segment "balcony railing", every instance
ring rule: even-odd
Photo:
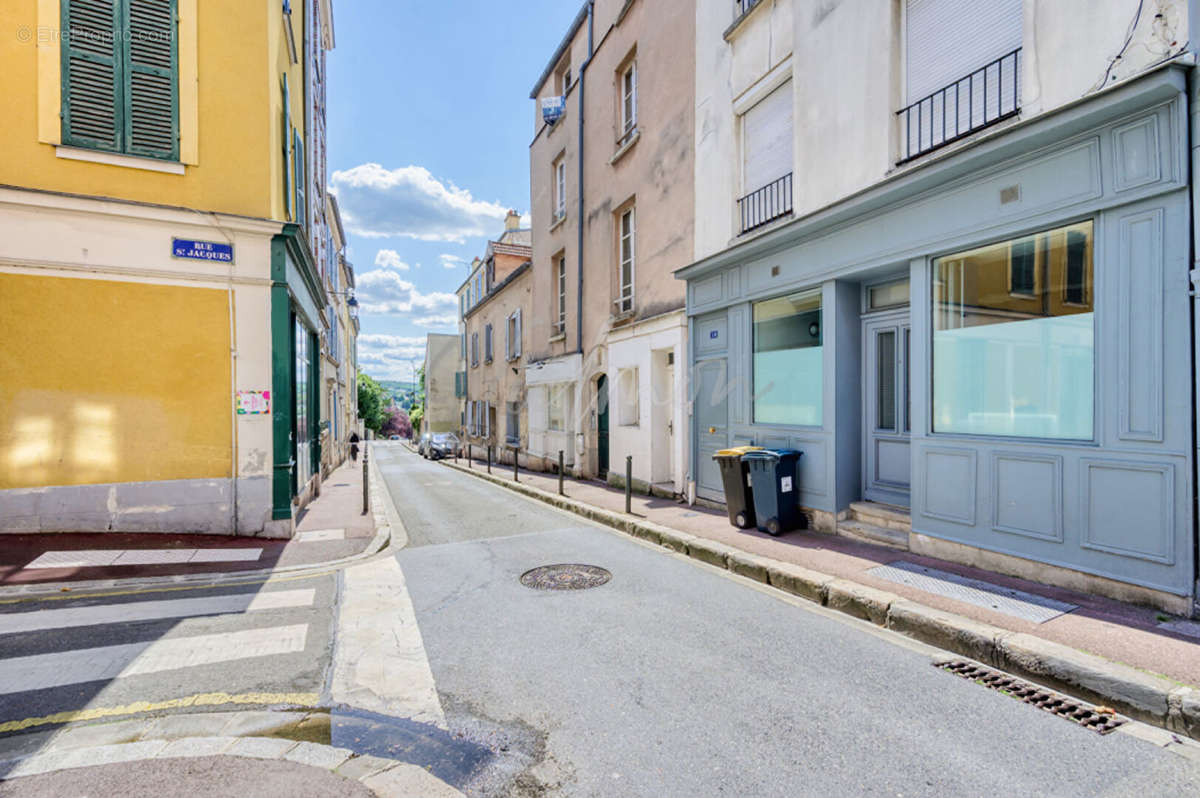
[[[1018,113],[1020,109],[1020,47],[977,70],[899,111],[901,142],[900,163],[908,161]]]
[[[736,10],[735,19],[743,15],[751,10],[761,2],[761,0],[734,0],[735,8]]]
[[[792,189],[792,173],[788,173],[775,181],[746,195],[737,201],[741,233],[745,233],[792,212],[793,208]]]

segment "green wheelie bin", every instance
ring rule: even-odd
[[[760,447],[742,446],[717,451],[713,456],[720,470],[729,519],[731,524],[741,529],[753,528],[756,524],[756,519],[749,477],[746,464],[742,462],[742,455],[748,452],[760,450]]]
[[[757,528],[774,536],[801,527],[804,519],[799,510],[798,501],[797,464],[802,452],[788,449],[765,449],[744,453],[742,461],[748,468],[757,524]]]

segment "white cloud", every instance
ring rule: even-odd
[[[330,179],[331,188],[337,196],[346,227],[354,233],[370,238],[398,236],[430,241],[450,241],[462,243],[468,237],[498,234],[503,228],[508,208],[498,203],[476,200],[468,190],[438,180],[426,169],[416,165],[389,170],[376,163],[366,163],[347,170],[334,171]]]
[[[456,328],[458,319],[456,314],[452,313],[448,314],[442,314],[419,317],[412,320],[412,323],[416,326],[426,328]]]
[[[469,262],[466,259],[456,255],[446,253],[439,256],[442,266],[447,269],[454,269]]]
[[[427,315],[443,313],[456,307],[458,301],[456,295],[443,292],[423,293],[398,273],[390,269],[380,269],[358,275],[356,282],[356,295],[363,313],[406,315],[415,311]]]
[[[424,361],[426,345],[425,337],[407,337],[383,334],[363,334],[358,336],[358,361],[361,368],[376,379],[410,380],[413,376],[414,360],[417,368]]]
[[[409,264],[401,260],[399,253],[394,250],[388,249],[380,249],[375,256],[374,264],[379,267],[395,269],[401,271],[408,271],[410,268]]]

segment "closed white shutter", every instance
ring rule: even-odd
[[[522,317],[521,310],[518,309],[516,313],[515,326],[514,357],[520,357],[522,353]]]
[[[906,63],[906,105],[910,105],[963,78],[1022,46],[1023,0],[906,0],[905,41]],[[989,74],[988,106],[996,104],[1000,92],[1010,100],[1000,100],[1007,108],[1017,87],[1006,67],[1002,79]],[[983,88],[981,84],[975,87],[974,103],[978,105],[982,99]],[[967,94],[962,99],[966,112]]]
[[[748,110],[742,118],[743,140],[743,194],[748,194],[769,184],[793,171],[792,146],[793,113],[792,84],[789,80]]]

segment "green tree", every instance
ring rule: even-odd
[[[384,389],[377,381],[360,371],[357,376],[357,384],[359,415],[367,428],[378,434],[386,420],[384,410],[386,402],[385,397],[386,393]]]

